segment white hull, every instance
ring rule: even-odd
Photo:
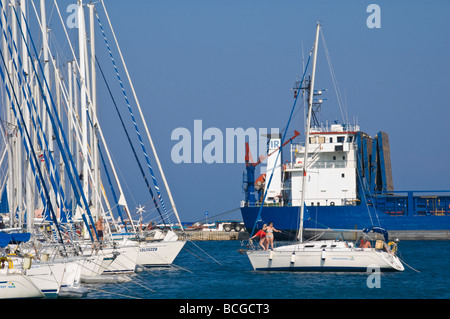
[[[104,263],[107,267],[105,268],[103,265],[101,274],[122,274],[134,273],[136,268],[139,251],[139,245],[129,245],[123,246],[119,245],[115,248],[111,247],[105,247],[101,249],[98,253],[98,255],[103,256],[110,256],[114,254],[117,255],[114,260],[107,265]],[[105,260],[106,263],[108,260]]]
[[[367,271],[370,266],[381,271],[403,271],[404,268],[399,259],[393,253],[371,248],[355,248],[351,246],[347,246],[345,242],[327,241],[314,242],[285,246],[276,248],[272,251],[248,251],[247,254],[252,265],[255,270],[274,271],[307,271],[318,272],[322,271],[339,272],[346,271],[350,272]]]
[[[0,277],[0,299],[7,299],[30,298],[44,298],[44,295],[41,291],[33,282],[28,276],[20,274],[2,274]]]
[[[181,250],[184,246],[186,242],[184,241],[161,241],[159,242],[150,242],[140,243],[139,248],[138,265],[149,267],[154,266],[170,266],[178,255]]]
[[[57,298],[62,284],[66,266],[64,263],[38,262],[36,262],[31,265],[31,268],[26,270],[28,278],[44,293],[46,298]]]
[[[98,276],[102,274],[113,262],[115,258],[112,254],[102,254],[100,255],[95,255],[86,257],[85,259],[80,261],[81,269],[81,276],[85,277]]]

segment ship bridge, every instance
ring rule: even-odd
[[[356,136],[359,131],[358,125],[340,124],[312,127],[309,139],[308,156],[308,173],[305,200],[307,206],[330,206],[352,205],[356,203],[357,194],[356,171],[357,166],[356,145]],[[301,205],[302,185],[303,168],[305,149],[304,144],[291,144],[291,162],[286,164],[285,169],[285,179],[283,189],[290,199],[290,205],[297,206]]]

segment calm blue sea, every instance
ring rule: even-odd
[[[243,248],[240,241],[204,241],[199,242],[187,242],[171,268],[153,268],[133,275],[133,281],[125,284],[94,285],[89,287],[92,291],[88,294],[87,299],[245,299],[258,300],[281,299],[444,299],[450,299],[450,241],[405,241],[399,243],[400,257],[407,264],[403,273],[382,273],[380,279],[380,288],[368,288],[367,281],[369,274],[363,273],[311,273],[257,272],[253,270],[245,254],[240,254],[239,250]]]

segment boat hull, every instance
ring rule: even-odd
[[[181,250],[184,246],[186,241],[169,241],[151,242],[141,243],[139,246],[138,265],[146,267],[153,267],[170,266],[178,255]]]
[[[384,272],[391,271],[403,271],[404,267],[395,255],[391,253],[370,248],[350,248],[327,249],[323,250],[315,248],[310,249],[306,248],[298,248],[293,245],[269,251],[248,251],[247,254],[254,270],[269,271],[289,271],[312,272],[366,272],[372,269]]]
[[[19,274],[10,274],[6,275],[0,275],[0,299],[10,299],[33,298],[43,298],[45,297],[41,290],[34,284],[32,280],[25,275]]]

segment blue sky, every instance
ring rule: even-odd
[[[316,21],[320,21],[341,92],[345,97],[349,119],[356,119],[362,130],[372,136],[381,130],[389,133],[394,184],[396,190],[449,189],[450,170],[448,160],[450,154],[449,101],[450,48],[449,1],[258,1],[254,0],[228,1],[107,1],[105,2],[178,209],[183,221],[204,220],[206,210],[211,217],[239,207],[242,197],[242,174],[246,166],[240,163],[206,164],[175,164],[171,158],[171,150],[178,141],[171,140],[171,133],[182,126],[193,132],[194,120],[202,120],[203,128],[216,127],[225,132],[225,128],[285,128],[294,99],[291,88],[302,72],[302,50],[306,55],[313,45]],[[127,189],[131,208],[149,203],[150,198],[136,166],[124,135],[120,132],[111,101],[104,87],[99,84],[100,118]],[[341,118],[322,44],[318,56],[317,87],[327,88],[327,102],[323,105],[324,119],[331,121]],[[104,69],[108,69],[109,84],[114,87],[116,100],[122,103],[124,118],[129,118],[99,31],[97,37],[98,55]],[[381,11],[381,29],[368,29],[366,7],[372,3],[379,4]],[[289,129],[301,131],[303,111],[298,111]],[[242,218],[237,210],[220,218]],[[106,19],[100,6],[99,11],[105,25]],[[129,98],[132,91],[127,87]]]

